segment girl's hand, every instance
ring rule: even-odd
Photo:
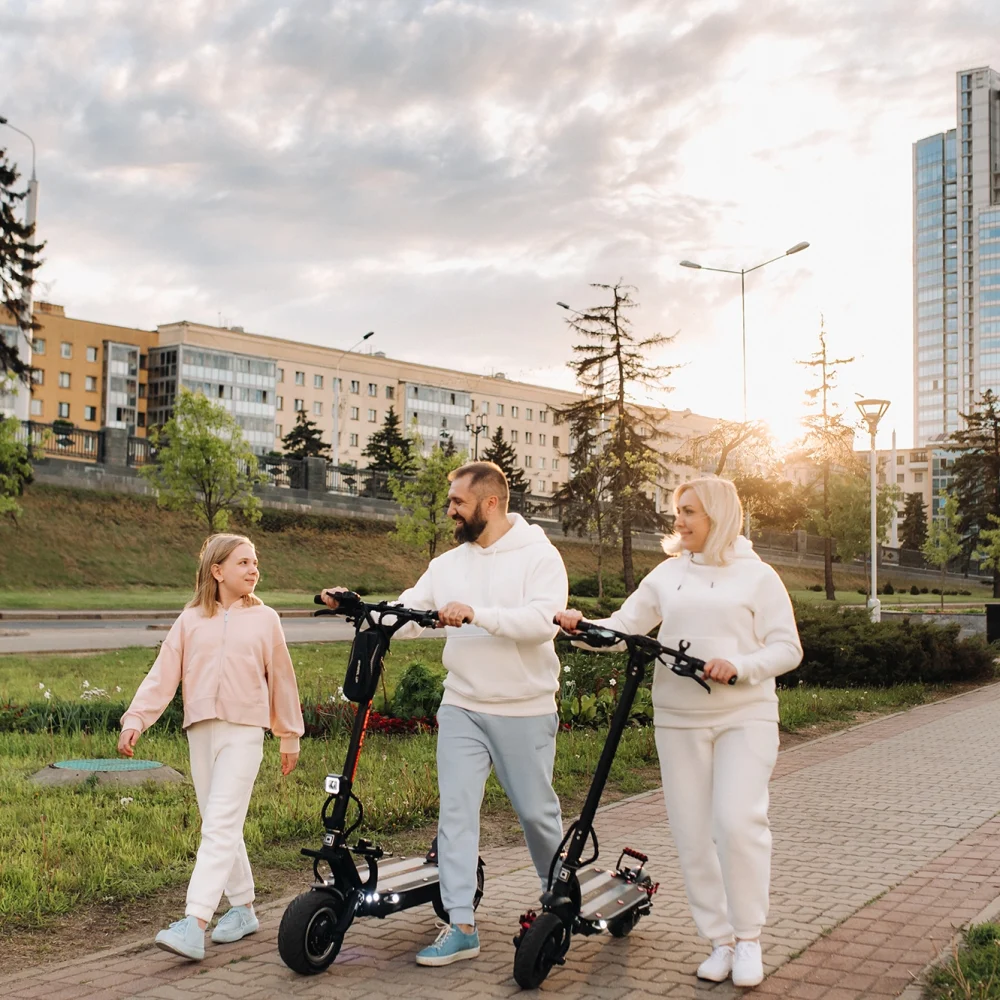
[[[281,771],[283,776],[287,776],[296,768],[299,757],[299,752],[289,753],[281,752]]]
[[[127,729],[122,731],[118,743],[118,752],[130,758],[134,756],[134,748],[141,734],[140,731],[133,729]]]
[[[703,672],[705,677],[721,684],[728,684],[730,679],[737,676],[737,671],[734,665],[727,660],[717,658],[707,662]]]
[[[583,613],[577,610],[570,609],[559,613],[555,616],[555,622],[564,631],[571,634],[575,634],[578,624],[584,617]]]
[[[321,593],[321,597],[329,608],[336,610],[339,605],[338,595],[347,592],[347,588],[343,587],[325,588]]]

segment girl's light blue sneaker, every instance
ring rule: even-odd
[[[155,945],[162,949],[192,960],[199,961],[205,958],[204,931],[198,924],[197,919],[193,916],[188,916],[173,923],[166,929],[159,932],[155,938]]]
[[[461,960],[476,958],[480,953],[480,945],[477,927],[471,934],[466,934],[456,925],[443,926],[434,943],[420,951],[416,957],[416,964],[424,966],[445,966]]]
[[[235,942],[258,931],[259,927],[258,919],[250,907],[242,905],[231,908],[218,922],[211,935],[211,940],[216,943],[230,943]]]

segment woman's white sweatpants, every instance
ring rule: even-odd
[[[689,903],[699,933],[715,946],[734,940],[758,938],[768,913],[771,851],[772,840],[768,820],[768,786],[778,753],[778,728],[775,722],[755,721],[705,728],[656,728],[655,734],[669,823],[677,847]]]
[[[196,723],[187,729],[192,777],[202,822],[200,847],[188,889],[185,914],[207,921],[211,920],[224,892],[232,906],[247,905],[255,899],[254,882],[243,838],[243,828],[253,788],[262,759],[264,730],[260,727],[236,724],[216,719]]]

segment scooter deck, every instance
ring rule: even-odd
[[[612,921],[638,906],[642,901],[648,901],[649,895],[646,890],[627,880],[621,872],[592,865],[577,871],[577,877],[581,892],[581,906],[579,918],[587,922]]]
[[[377,890],[383,897],[392,894],[404,894],[419,888],[436,884],[439,878],[437,865],[426,861],[424,856],[390,858],[378,864],[378,881]],[[356,858],[355,862],[360,880],[363,885],[369,877],[368,867],[364,860]]]

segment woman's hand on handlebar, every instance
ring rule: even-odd
[[[438,628],[447,626],[458,627],[466,623],[472,623],[475,616],[474,609],[467,605],[457,602],[450,602],[438,610]]]
[[[708,661],[704,668],[703,673],[706,678],[717,682],[721,684],[726,684],[730,683],[732,679],[738,676],[735,666],[728,660],[716,658]]]
[[[348,592],[348,588],[342,587],[325,588],[320,595],[327,606],[335,611],[340,606],[336,595]]]
[[[564,631],[571,634],[575,634],[579,623],[583,620],[584,616],[582,612],[573,609],[569,609],[556,615],[554,621]]]

